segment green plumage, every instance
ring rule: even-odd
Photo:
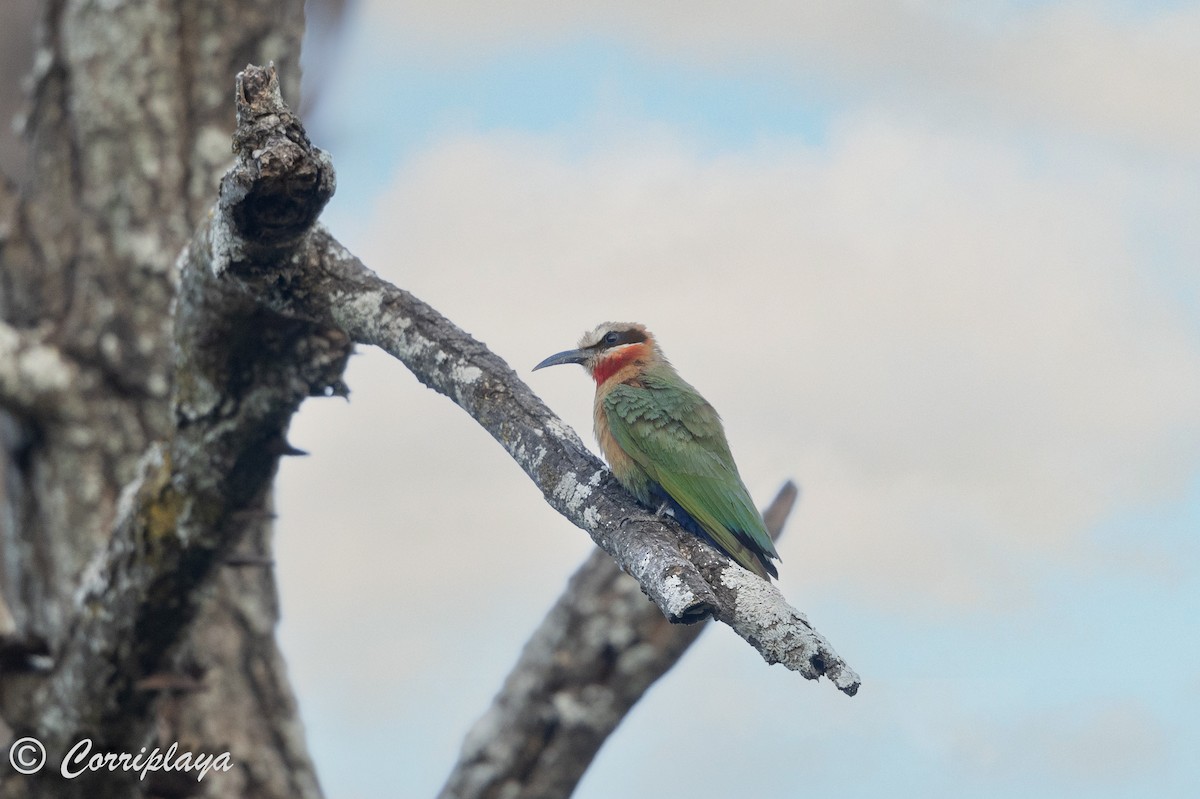
[[[729,449],[719,416],[709,403],[666,362],[649,365],[634,384],[619,384],[609,389],[601,401],[614,442],[634,461],[630,466],[613,474],[642,502],[651,506],[662,500],[658,488],[676,502],[715,543],[741,565],[765,578],[778,573],[768,558],[779,558],[763,521],[741,479]]]

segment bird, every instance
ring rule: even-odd
[[[643,324],[605,322],[581,337],[576,348],[548,356],[533,369],[565,364],[581,364],[595,381],[594,430],[598,444],[617,481],[643,505],[662,514],[668,512],[688,531],[708,541],[742,567],[766,580],[779,575],[773,561],[780,558],[732,457],[720,417],[711,404],[681,376],[663,354],[655,338]]]

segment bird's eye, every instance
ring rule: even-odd
[[[603,340],[606,345],[614,345],[618,343],[620,339],[619,332],[613,331],[606,334]]]

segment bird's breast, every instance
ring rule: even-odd
[[[643,468],[628,454],[620,446],[612,435],[604,404],[604,397],[607,392],[597,391],[594,408],[594,430],[597,441],[603,455],[614,475],[622,485],[644,503],[649,501],[648,492],[648,476]]]

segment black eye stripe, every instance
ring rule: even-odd
[[[601,341],[599,346],[603,348],[613,347],[628,344],[645,342],[647,338],[644,332],[636,329],[630,329],[628,330],[610,331]]]

